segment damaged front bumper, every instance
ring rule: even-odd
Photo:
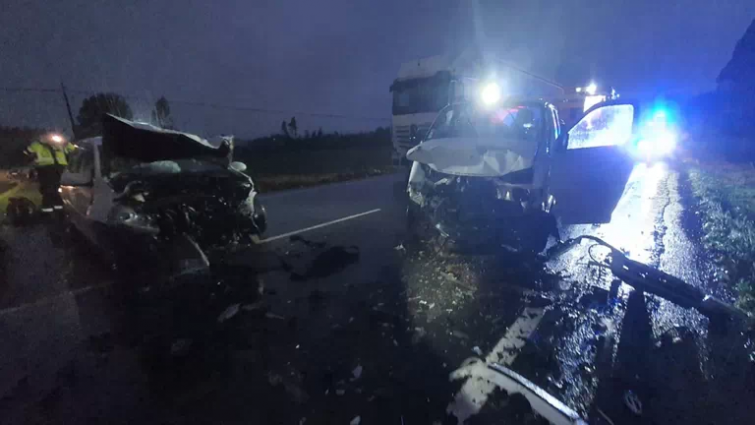
[[[415,162],[410,173],[407,191],[409,200],[408,215],[408,224],[412,230],[429,228],[442,237],[463,245],[505,245],[539,252],[543,249],[550,235],[558,236],[555,219],[546,212],[547,207],[537,196],[538,192],[531,185],[516,183],[516,173],[513,178],[456,176],[437,172],[422,164]]]

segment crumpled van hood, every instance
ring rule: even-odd
[[[131,159],[146,163],[160,161],[192,158],[208,160],[228,165],[232,159],[233,142],[231,138],[223,138],[218,146],[213,146],[206,140],[192,134],[158,128],[149,124],[134,122],[106,114],[103,119],[102,155],[107,165],[112,158],[117,157]]]
[[[451,138],[432,139],[421,143],[407,152],[407,159],[425,164],[435,171],[447,174],[463,176],[488,177],[498,177],[532,167],[533,161],[538,149],[537,142],[518,139],[508,139],[496,137],[459,137]]]

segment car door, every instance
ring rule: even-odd
[[[560,219],[562,224],[572,224],[605,223],[610,222],[612,213],[621,197],[634,165],[634,161],[626,149],[634,136],[639,112],[636,103],[612,102],[597,105],[588,110],[569,131],[565,132],[559,137],[552,161],[549,179],[549,192],[554,198],[555,202],[552,211]]]
[[[61,178],[61,196],[73,220],[81,223],[87,220],[88,211],[93,199],[94,175],[94,150],[92,146],[83,146],[72,153],[68,168],[63,174]]]

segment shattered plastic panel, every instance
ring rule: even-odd
[[[464,137],[429,140],[410,150],[407,154],[407,159],[426,164],[436,171],[453,175],[484,177],[495,177],[522,170],[532,167],[537,150],[537,144],[527,140],[492,138],[468,138]]]

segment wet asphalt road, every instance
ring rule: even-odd
[[[445,412],[483,409],[469,421],[488,424],[492,418],[520,424],[532,419],[513,402],[496,395],[479,396],[462,380],[449,382],[449,375],[469,357],[486,357],[509,365],[597,423],[680,423],[751,423],[755,415],[746,409],[754,390],[745,339],[735,330],[709,332],[709,322],[699,314],[622,286],[610,297],[611,277],[588,263],[587,245],[544,267],[533,259],[510,254],[462,255],[451,253],[434,243],[412,244],[405,241],[400,175],[266,195],[263,199],[269,213],[269,239],[258,246],[217,256],[212,276],[189,281],[169,290],[141,275],[150,290],[134,293],[123,273],[113,273],[94,251],[54,222],[23,228],[1,227],[4,284],[0,290],[0,415],[5,423],[77,422],[142,423],[349,423],[358,415],[362,423],[456,423]],[[629,252],[631,258],[652,264],[722,297],[729,296],[716,283],[716,271],[697,247],[693,207],[685,203],[684,174],[661,164],[637,167],[610,224],[561,228],[562,238],[592,233]],[[638,395],[644,406],[641,416],[631,413],[621,400],[628,390]]]

